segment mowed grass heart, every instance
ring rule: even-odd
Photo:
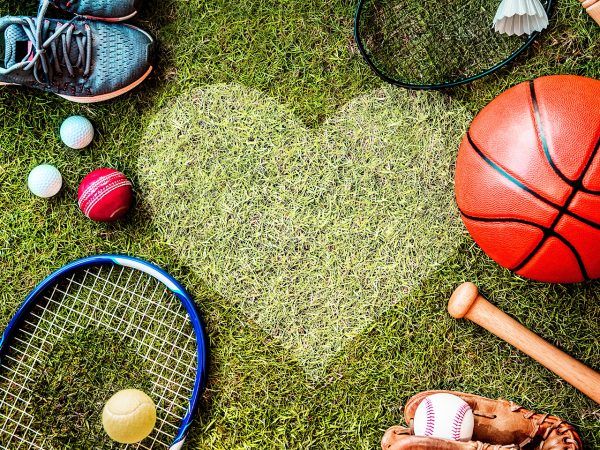
[[[471,120],[468,112],[439,93],[417,93],[386,87],[354,99],[315,130],[308,129],[288,108],[258,91],[235,84],[219,84],[197,89],[178,98],[158,113],[146,132],[140,147],[139,176],[141,196],[152,212],[156,226],[183,261],[199,273],[211,287],[234,304],[248,320],[254,321],[294,354],[310,376],[319,377],[332,356],[378,316],[403,299],[463,242],[464,230],[453,200],[453,164],[461,137]]]

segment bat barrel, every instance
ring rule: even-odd
[[[587,8],[593,5],[599,1],[600,1],[600,0],[580,0],[581,3],[584,8]]]
[[[565,380],[600,405],[600,374],[563,352],[540,337],[494,306],[478,293],[477,287],[472,283],[464,283],[455,290],[450,299],[448,306],[449,313],[456,318],[466,318],[476,323],[528,355]]]
[[[600,0],[580,0],[581,3],[591,17],[600,25]]]

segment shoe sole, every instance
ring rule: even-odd
[[[75,103],[80,103],[84,104],[101,102],[115,98],[128,92],[133,89],[139,85],[149,76],[154,67],[150,66],[146,73],[141,76],[138,80],[127,86],[118,90],[105,94],[97,96],[89,97],[82,97],[65,95],[61,94],[56,94],[61,97]]]
[[[61,97],[75,103],[87,104],[100,102],[112,99],[128,92],[136,87],[144,81],[149,76],[153,69],[151,65],[146,73],[142,75],[139,79],[127,86],[118,90],[109,93],[96,96],[81,97],[79,96],[72,96],[60,94],[55,94]],[[15,83],[0,82],[0,86],[22,86],[22,85]]]

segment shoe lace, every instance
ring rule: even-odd
[[[27,61],[17,63],[11,67],[10,71],[19,69],[27,71],[32,70],[36,81],[47,85],[55,73],[62,74],[62,66],[66,69],[70,76],[75,77],[75,68],[81,68],[84,77],[88,77],[91,70],[92,38],[91,29],[88,24],[83,24],[83,31],[77,28],[74,24],[76,17],[65,23],[52,23],[44,18],[50,0],[43,0],[38,11],[38,15],[35,19],[27,17],[21,25],[28,38],[32,43],[34,55]],[[71,53],[76,57],[72,59]]]

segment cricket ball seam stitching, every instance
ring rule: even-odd
[[[120,173],[116,171],[111,173],[102,175],[100,176],[95,180],[91,183],[90,183],[86,189],[85,194],[87,196],[91,195],[90,193],[90,189],[94,189],[96,188],[103,183],[108,182],[109,182],[114,178],[120,175]]]
[[[105,183],[110,183],[113,178],[120,177],[124,177],[124,175],[117,171],[101,176],[86,187],[79,200],[80,205],[84,203],[88,198],[93,195],[97,188],[101,185]]]
[[[93,186],[91,185],[85,189],[85,199],[83,194],[79,201],[80,208],[88,208],[87,203],[92,202],[97,202],[99,198],[103,197],[109,192],[113,190],[113,186],[117,184],[121,185],[125,183],[131,185],[128,179],[124,178],[119,180],[112,180],[105,184],[100,186]],[[110,191],[106,190],[110,189]]]
[[[127,186],[131,186],[131,183],[127,180],[115,183],[114,183],[97,193],[97,196],[90,200],[90,204],[84,207],[83,206],[85,215],[89,216],[90,213],[93,208],[110,193],[119,188]]]
[[[114,182],[108,186],[104,186],[94,193],[94,196],[90,199],[88,204],[83,206],[87,214],[101,201],[109,194],[117,189],[121,187],[127,186],[131,186],[131,184],[128,180],[124,180],[119,182]]]

